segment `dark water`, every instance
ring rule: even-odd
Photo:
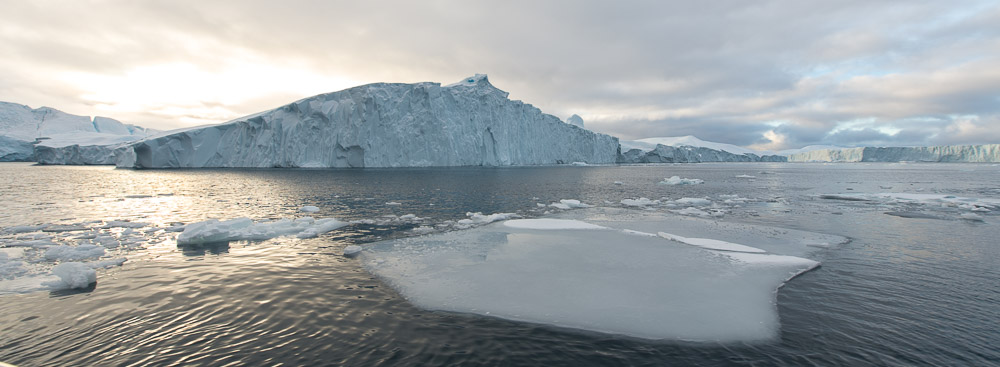
[[[962,209],[937,205],[827,200],[821,194],[896,192],[948,194],[981,198],[1000,198],[1000,166],[952,164],[729,164],[481,169],[475,168],[376,170],[205,170],[135,171],[96,167],[41,167],[7,163],[0,166],[0,227],[46,223],[62,224],[125,219],[161,225],[217,218],[273,218],[297,216],[302,204],[321,207],[313,216],[355,220],[410,213],[429,218],[429,224],[465,218],[465,212],[516,212],[530,217],[542,214],[536,205],[569,198],[609,207],[628,197],[673,198],[735,194],[755,200],[729,211],[721,220],[762,224],[848,236],[854,241],[813,255],[824,265],[787,283],[777,295],[782,327],[780,340],[759,344],[677,344],[560,329],[469,315],[424,311],[413,307],[362,269],[358,261],[338,256],[344,246],[404,235],[416,224],[353,225],[309,240],[287,239],[180,248],[166,235],[124,255],[130,259],[123,267],[100,271],[97,286],[85,291],[40,292],[0,296],[0,361],[26,366],[73,365],[435,365],[882,365],[1000,365],[1000,232],[993,212],[979,212],[984,221],[961,220]],[[706,180],[704,185],[665,186],[654,183],[672,175]],[[936,218],[889,216],[885,212],[918,212]]]

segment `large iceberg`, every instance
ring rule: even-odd
[[[135,168],[205,167],[385,167],[541,165],[577,162],[598,163],[616,163],[619,139],[565,123],[529,104],[507,98],[509,94],[490,84],[486,75],[477,75],[447,86],[428,82],[411,84],[393,83],[375,83],[307,98],[278,108],[237,119],[227,123],[178,131],[148,138],[130,145],[116,154],[117,166]]]
[[[31,108],[27,106],[8,102],[0,102],[0,161],[36,161],[47,164],[113,164],[113,150],[119,146],[140,139],[158,131],[133,125],[125,124],[111,118],[72,115],[49,107]]]
[[[795,154],[788,155],[789,162],[899,162],[903,161],[920,162],[1000,162],[1000,144],[987,144],[983,145],[963,145],[919,147],[863,147],[843,149],[830,149],[816,150]]]

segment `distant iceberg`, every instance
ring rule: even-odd
[[[105,117],[89,117],[69,114],[49,107],[31,108],[27,106],[8,102],[0,102],[0,161],[35,161],[46,164],[114,164],[113,150],[117,147],[143,138],[158,131],[124,123]]]
[[[760,152],[728,144],[704,141],[693,136],[684,136],[680,137],[669,137],[651,138],[621,142],[621,152],[618,159],[618,163],[689,163],[712,162],[785,162],[787,158],[779,155],[767,154],[772,152]]]
[[[841,149],[823,149],[788,155],[789,162],[901,162],[905,161],[914,162],[966,162],[971,163],[1000,162],[1000,144],[988,144],[984,145],[967,145],[916,147],[864,147]]]
[[[131,144],[116,153],[116,166],[131,168],[215,167],[414,167],[437,166],[501,166],[567,164],[573,162],[616,163],[619,145],[616,137],[597,133],[569,124],[526,103],[508,99],[508,93],[491,85],[485,75],[477,75],[446,86],[430,82],[410,84],[392,83],[375,83],[307,98],[278,108],[237,119],[227,123],[166,133]]]

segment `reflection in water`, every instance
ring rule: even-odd
[[[198,244],[177,245],[177,248],[181,250],[183,255],[191,257],[201,257],[207,254],[215,255],[219,255],[228,253],[230,248],[230,244],[227,240],[226,242],[221,242]]]
[[[97,282],[95,282],[90,284],[85,288],[64,289],[49,291],[49,297],[64,297],[93,292],[93,291],[97,289]]]

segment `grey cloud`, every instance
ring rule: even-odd
[[[245,55],[288,61],[322,75],[345,75],[362,82],[451,82],[474,72],[488,72],[494,84],[519,98],[559,117],[581,112],[589,128],[627,138],[687,135],[739,145],[764,144],[763,134],[772,130],[783,135],[785,148],[810,144],[925,143],[982,141],[987,125],[997,122],[1000,75],[993,66],[1000,62],[1000,6],[988,1],[875,2],[871,1],[808,2],[790,0],[695,2],[669,1],[605,2],[601,1],[491,2],[436,1],[406,2],[254,1],[69,2],[56,7],[35,1],[6,4],[0,23],[17,32],[0,32],[0,51],[7,57],[5,73],[35,74],[68,71],[119,73],[132,67],[169,62],[190,62],[205,70],[222,67],[229,58]],[[11,78],[0,74],[0,100],[28,103],[50,96],[59,96],[55,102],[88,108],[76,91],[35,78]],[[224,107],[241,116],[307,96],[277,95],[223,106],[216,101],[205,101],[207,107]],[[166,115],[146,111],[133,115],[144,123],[180,126]],[[874,125],[832,133],[840,123],[871,118]],[[977,122],[954,122],[950,116],[979,116]],[[889,136],[877,128],[891,126],[901,132]]]

